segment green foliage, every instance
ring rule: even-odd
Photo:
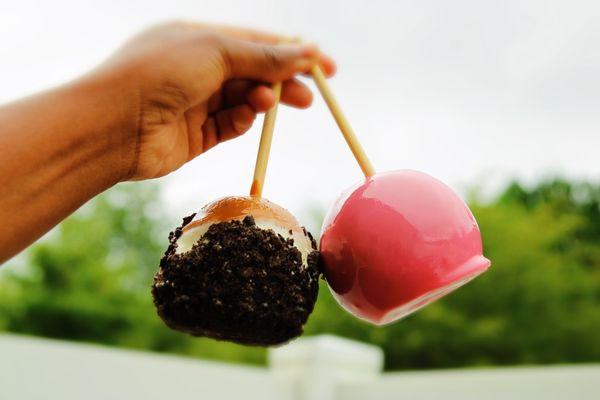
[[[306,328],[306,334],[332,333],[376,344],[385,349],[387,369],[600,361],[600,185],[553,180],[528,189],[514,182],[492,203],[471,205],[484,235],[485,254],[493,261],[492,269],[463,288],[399,323],[381,328],[363,323],[341,310],[323,282],[317,306]],[[190,337],[167,329],[155,314],[149,291],[152,276],[166,244],[168,216],[161,210],[156,189],[145,184],[117,187],[88,204],[28,251],[25,256],[10,262],[0,270],[0,329],[30,334],[93,342],[230,361],[264,363],[264,350]]]
[[[478,365],[583,362],[600,361],[600,193],[599,188],[588,184],[572,184],[562,181],[551,181],[528,191],[517,184],[510,185],[497,201],[486,205],[476,204],[472,206],[484,236],[485,253],[493,262],[492,268],[485,274],[463,288],[399,323],[383,328],[371,328],[333,309],[330,297],[322,297],[317,313],[310,323],[310,332],[328,331],[375,343],[383,347],[386,353],[387,367],[391,369],[472,366]],[[325,317],[323,310],[331,310]]]
[[[264,350],[248,349],[225,343],[217,343],[204,339],[197,339],[169,330],[156,315],[150,293],[151,280],[167,242],[168,229],[165,225],[167,218],[158,201],[156,187],[145,184],[119,186],[98,197],[62,223],[45,238],[30,249],[22,260],[12,261],[4,266],[0,280],[0,328],[14,332],[73,340],[88,341],[120,346],[234,361],[259,363],[264,361]]]

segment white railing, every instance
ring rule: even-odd
[[[380,348],[331,336],[322,336],[300,339],[286,346],[269,351],[269,368],[255,368],[90,345],[9,335],[0,335],[0,399],[28,400],[33,399],[58,399],[62,400],[83,399],[171,400],[180,399],[302,400],[417,399],[600,399],[600,365],[476,369],[418,372],[382,373],[383,355]]]

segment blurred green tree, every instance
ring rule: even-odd
[[[316,308],[306,328],[306,334],[332,333],[376,344],[385,349],[387,369],[430,368],[467,366],[600,361],[600,192],[600,185],[570,182],[558,179],[541,183],[529,189],[514,181],[492,203],[473,202],[472,207],[484,236],[485,254],[494,262],[489,272],[452,294],[399,323],[385,327],[375,327],[357,320],[340,309],[324,283]],[[169,330],[156,316],[149,291],[152,276],[166,244],[167,232],[175,219],[163,211],[155,185],[138,183],[134,185],[120,185],[87,204],[24,254],[0,269],[0,329],[28,334],[93,342],[237,362],[263,363],[265,350],[194,338]],[[318,227],[323,214],[315,209],[313,225]]]
[[[260,349],[247,349],[227,343],[214,343],[206,339],[197,339],[169,330],[156,315],[150,293],[152,278],[167,243],[168,229],[165,224],[168,219],[160,204],[156,185],[139,183],[120,185],[88,203],[25,253],[20,260],[11,261],[4,266],[0,280],[0,328],[14,332],[65,339],[96,342],[105,344],[199,356],[241,362],[264,362],[264,351]]]
[[[452,367],[465,366],[578,362],[600,361],[600,236],[600,187],[585,183],[572,183],[559,179],[541,183],[529,190],[514,182],[495,200],[488,204],[471,204],[484,236],[485,255],[492,260],[492,267],[488,272],[459,290],[401,322],[382,328],[371,327],[339,311],[331,296],[322,296],[307,329],[309,333],[330,332],[377,344],[384,349],[388,369]]]

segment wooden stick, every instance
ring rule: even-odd
[[[250,196],[261,197],[263,188],[271,145],[276,115],[281,93],[281,83],[276,83],[271,87],[275,95],[275,103],[271,109],[267,111],[264,118],[259,147],[255,166],[253,182],[251,187]]]
[[[363,173],[367,178],[375,174],[375,171],[363,148],[358,140],[347,119],[344,115],[329,86],[323,73],[319,67],[317,66],[312,68],[311,73],[316,84],[345,139],[361,169]]]

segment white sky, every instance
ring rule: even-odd
[[[337,1],[201,1],[197,0],[71,1],[0,1],[0,102],[6,102],[72,79],[98,63],[129,36],[152,23],[177,18],[247,25],[301,36],[316,42],[337,59],[340,69],[331,84],[378,171],[403,168],[421,169],[447,182],[460,192],[477,184],[490,191],[512,176],[530,180],[557,173],[598,180],[600,173],[600,3],[593,1]],[[359,171],[319,96],[308,111],[282,109],[279,113],[264,195],[302,217],[308,204],[329,205],[344,188],[361,178]],[[177,216],[183,216],[211,199],[232,194],[245,194],[250,186],[261,120],[245,137],[216,148],[160,182]]]

